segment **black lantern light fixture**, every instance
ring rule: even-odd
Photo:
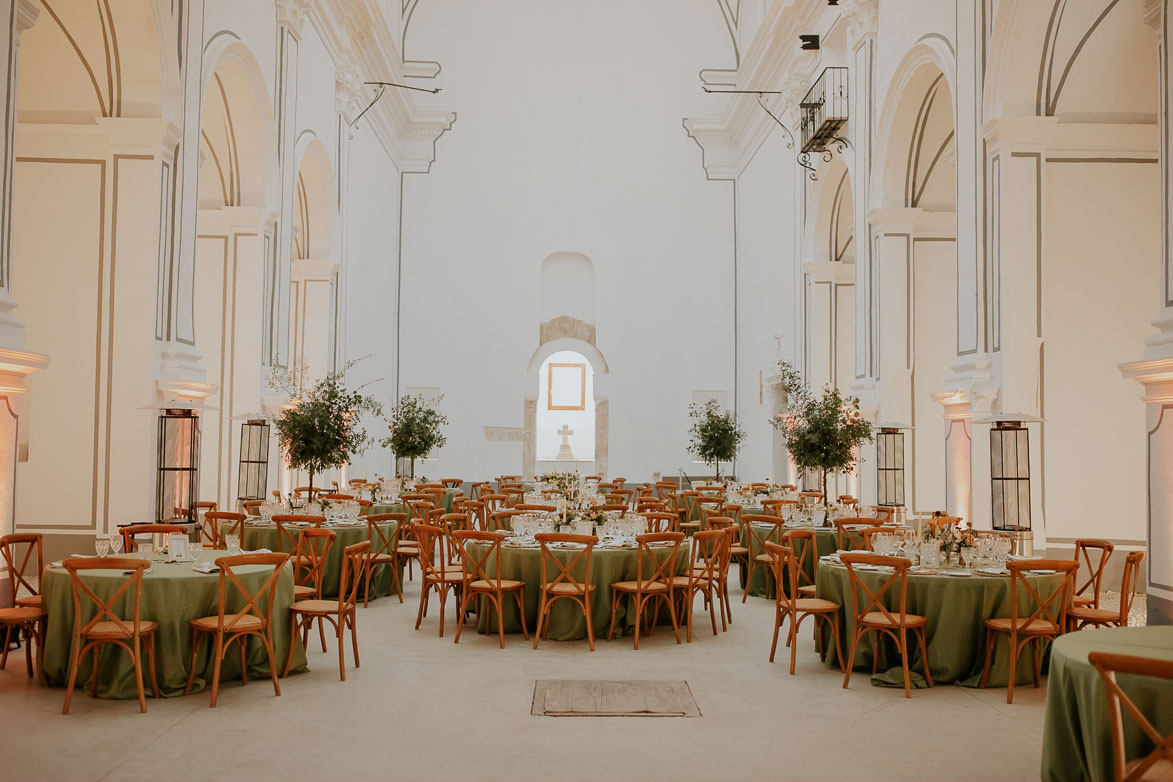
[[[1031,510],[1029,432],[1023,425],[1023,419],[1000,418],[992,421],[993,425],[990,432],[990,454],[992,502],[991,508],[992,524],[995,530],[1016,532],[1029,531],[1031,527]]]
[[[264,499],[267,491],[269,441],[270,437],[270,425],[264,418],[251,418],[242,422],[239,458],[237,499],[244,500]]]
[[[876,436],[877,504],[882,506],[905,507],[905,430],[913,428],[909,425],[894,423],[878,423]]]
[[[162,407],[158,418],[156,506],[155,518],[160,521],[179,519],[190,521],[196,519],[193,506],[198,488],[198,474],[200,435],[198,413],[190,406]]]

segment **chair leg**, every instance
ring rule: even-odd
[[[675,640],[678,645],[681,643],[679,631],[679,626],[673,601],[671,598],[670,594],[664,594],[663,596],[668,605],[671,622],[673,627]]]
[[[853,668],[854,660],[860,638],[862,633],[858,627],[853,632],[851,645],[848,656],[843,687],[848,688]]]
[[[135,635],[133,639],[133,660],[137,693],[140,706],[140,712],[143,713],[147,712],[143,682],[143,674],[141,662],[142,653],[141,636]]]
[[[76,680],[77,671],[80,659],[80,655],[81,639],[75,636],[73,640],[71,651],[71,659],[63,710],[63,715],[68,715],[72,696]]]
[[[837,661],[842,671],[844,664],[844,659],[842,653],[841,639],[838,631],[837,616],[827,620],[831,626],[833,638],[835,643],[835,648],[837,657]]]
[[[922,659],[922,665],[924,676],[929,687],[934,687],[928,662],[927,641],[924,627],[917,628],[917,638],[921,649]]]
[[[340,680],[346,681],[345,658],[344,633],[345,629],[345,615],[340,613],[336,625],[336,637],[339,654]]]
[[[714,636],[718,635],[716,623],[716,609],[714,597],[711,587],[705,591],[705,595],[709,610],[712,627]]]
[[[298,617],[296,613],[291,611],[290,615],[291,619],[290,626],[290,640],[285,663],[282,675],[283,678],[288,676],[294,648],[298,635],[297,631]]]
[[[518,606],[519,612],[519,616],[524,638],[528,641],[529,635],[526,625],[523,594],[522,590],[519,589],[514,591]],[[503,622],[503,616],[499,616],[499,621]]]
[[[417,613],[417,617],[415,625],[415,629],[418,630],[423,617],[426,612],[426,606],[429,592],[428,585],[425,579],[421,592],[420,605]]]
[[[797,642],[798,623],[796,614],[790,616],[791,621],[788,630],[789,641],[788,645],[791,651],[790,675],[794,675],[796,664]]]
[[[1016,634],[1012,632],[1008,635],[1010,652],[1009,669],[1009,677],[1007,695],[1007,703],[1012,703],[1013,694],[1016,676],[1016,664],[1019,651]]]
[[[464,622],[463,619],[466,613],[467,607],[467,603],[469,596],[470,590],[466,590],[464,593],[460,602],[460,615],[461,621],[457,621],[457,626],[454,638],[454,644],[459,642]],[[488,630],[488,626],[486,626],[486,630]]]
[[[5,629],[5,633],[3,649],[0,652],[0,669],[5,669],[8,656],[9,649],[11,642],[11,638],[10,638],[13,627],[12,625],[7,625]]]
[[[770,663],[774,662],[775,655],[778,639],[779,632],[782,622],[782,612],[776,608],[772,643],[769,658]]]
[[[216,642],[214,668],[211,692],[211,701],[210,706],[214,708],[216,706],[222,659],[225,650],[223,644],[223,636],[219,631],[216,635]]]
[[[239,649],[242,685],[247,685],[247,668],[246,653],[247,635],[240,635],[235,640]]]
[[[612,640],[616,617],[618,601],[621,593],[613,588],[611,598],[611,611],[610,622],[607,634],[607,640],[610,641]]]
[[[910,678],[906,629],[902,624],[900,628],[899,645],[899,649],[901,656],[904,681],[904,686],[906,698],[910,698]]]
[[[979,688],[986,689],[992,657],[993,646],[996,641],[996,636],[993,631],[987,628],[985,636],[986,646],[986,652],[982,675],[979,684]]]
[[[537,649],[541,635],[543,623],[547,607],[547,597],[544,589],[541,595],[537,624],[534,634],[533,650]]]
[[[98,672],[98,668],[100,652],[102,648],[102,644],[95,644],[93,651],[93,659],[91,681],[91,697],[96,697],[97,693]]]
[[[1033,668],[1033,679],[1034,687],[1037,688],[1040,686],[1040,669],[1039,638],[1036,636],[1030,643]]]
[[[261,636],[267,654],[269,667],[276,697],[281,695],[280,691],[276,666],[275,661],[274,647],[271,637],[271,624]],[[291,647],[297,636],[291,636],[290,641]]]
[[[438,585],[440,608],[439,609],[439,637],[443,637],[444,630],[446,601],[448,590],[445,582],[440,582]]]
[[[319,630],[319,634],[323,654],[327,651],[327,647],[323,619],[318,617],[317,623]]]
[[[584,595],[584,600],[583,605],[588,637],[589,647],[591,651],[595,651],[595,641],[592,617],[590,607],[590,598],[591,592],[587,588]]]
[[[198,655],[199,647],[204,635],[193,627],[192,630],[192,653],[188,679],[184,693],[185,696],[189,695],[193,684],[198,660]]]

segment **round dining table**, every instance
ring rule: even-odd
[[[740,525],[740,545],[749,549],[748,561],[752,561],[756,556],[766,553],[762,544],[765,541],[780,543],[779,537],[791,530],[811,530],[814,534],[816,550],[813,555],[804,554],[807,544],[805,539],[797,540],[795,547],[795,556],[799,558],[803,570],[812,583],[815,576],[816,565],[820,557],[833,553],[839,549],[838,533],[834,527],[814,527],[809,524],[787,523],[778,528],[773,525],[749,523]],[[752,579],[746,580],[748,568],[743,562],[741,572],[741,583],[751,596],[775,599],[774,578],[769,566],[755,568]],[[843,542],[847,549],[861,548],[863,544],[862,536],[848,528],[849,538]],[[761,509],[746,510],[745,514],[761,514]],[[867,528],[863,524],[856,529]]]
[[[604,638],[610,626],[612,583],[635,580],[637,576],[638,550],[635,545],[619,547],[599,544],[592,553],[589,583],[597,587],[590,597],[592,624],[596,639]],[[500,578],[525,582],[524,597],[526,629],[532,634],[536,626],[541,594],[541,550],[536,544],[520,545],[507,542],[501,545]],[[560,641],[585,639],[587,635],[584,616],[580,607],[570,600],[560,599],[555,602],[550,611],[548,639]],[[634,632],[635,622],[630,599],[620,600],[616,615],[616,635]],[[504,628],[507,633],[521,633],[521,627],[516,600],[507,595],[504,604]],[[689,561],[689,546],[682,542],[677,553],[672,575],[686,575]],[[552,554],[566,566],[582,552],[580,548],[551,549]],[[658,564],[671,554],[672,546],[652,547]],[[490,627],[487,611],[479,611],[477,632],[486,632]],[[484,556],[486,544],[469,543],[469,552],[477,557]],[[490,577],[497,577],[497,569],[491,559],[486,564],[485,570]],[[582,582],[584,562],[580,561],[572,574]],[[660,613],[660,624],[670,622],[666,605]],[[650,577],[653,572],[653,565],[645,563],[643,576]],[[552,579],[557,575],[555,566],[548,565],[547,576]],[[490,630],[497,632],[495,608]],[[681,628],[685,626],[686,617],[677,617]]]
[[[156,638],[156,674],[161,692],[168,697],[183,695],[191,665],[191,620],[218,614],[219,572],[205,573],[194,570],[192,562],[155,562],[143,575],[140,618],[159,623]],[[41,579],[42,606],[48,615],[42,668],[48,685],[64,686],[68,680],[73,635],[74,605],[70,575],[64,568],[48,566]],[[137,689],[130,655],[114,644],[108,644],[99,657],[97,697],[111,699],[137,699]],[[282,668],[290,648],[289,608],[293,601],[293,575],[291,565],[284,565],[275,586],[271,628],[276,664]],[[120,570],[80,570],[80,577],[102,601],[112,597],[128,577]],[[249,678],[266,679],[270,676],[267,653],[260,639],[252,638],[247,641],[246,665]],[[213,645],[205,642],[198,658],[192,692],[204,690],[213,675]],[[246,589],[259,590],[273,571],[268,565],[249,565],[234,570]],[[225,656],[221,668],[221,682],[240,678],[240,655],[235,651]],[[77,690],[89,689],[92,670],[92,656],[89,652],[78,667]],[[128,589],[118,600],[113,608],[122,620],[133,617],[133,597]],[[291,672],[306,671],[305,651],[300,639],[294,638]],[[246,605],[241,593],[228,581],[226,607],[230,613]],[[82,623],[88,622],[96,613],[94,603],[83,594]],[[151,692],[144,655],[143,670],[146,691]],[[205,552],[198,562],[214,561],[214,552]]]
[[[1046,782],[1095,782],[1114,779],[1111,719],[1105,687],[1098,673],[1088,661],[1089,652],[1103,652],[1173,661],[1173,626],[1088,629],[1069,633],[1057,639],[1052,646],[1046,697],[1041,777]],[[1173,681],[1120,674],[1116,682],[1163,737],[1173,733]],[[1130,760],[1145,756],[1155,748],[1125,710],[1123,716],[1126,758]]]
[[[321,528],[335,531],[335,539],[323,563],[322,584],[322,598],[337,598],[339,591],[345,547],[371,539],[371,550],[376,551],[383,544],[380,539],[371,535],[368,524],[364,518],[350,521],[326,521]],[[293,553],[293,547],[286,541],[283,546],[276,525],[257,516],[245,520],[241,537],[241,548],[246,551],[263,549]],[[390,594],[393,581],[389,566],[379,566],[374,573],[371,598],[384,596]],[[398,526],[395,521],[387,521],[377,524],[388,540],[392,539]],[[233,522],[224,522],[221,527],[220,536],[226,535]],[[290,532],[313,525],[290,524]]]
[[[1009,575],[986,576],[970,570],[941,568],[936,574],[908,574],[906,612],[927,617],[926,637],[931,675],[935,684],[952,683],[975,688],[980,683],[985,657],[985,619],[1011,616]],[[854,624],[851,608],[849,577],[845,566],[823,558],[818,564],[815,596],[840,604],[837,620],[844,655],[848,655]],[[872,677],[872,685],[903,687],[903,672],[894,643],[882,643],[877,674]],[[1005,687],[1009,680],[1009,654],[1006,636],[997,637],[987,686]],[[876,633],[866,633],[855,654],[853,670],[872,670]],[[1027,577],[1044,600],[1063,584],[1063,574],[1046,574]],[[1016,685],[1034,682],[1030,643],[1024,647],[1016,663]],[[928,686],[920,672],[920,647],[910,642],[910,681],[915,689]],[[856,569],[857,576],[872,591],[878,590],[891,573]],[[827,665],[840,666],[830,631],[821,629]],[[894,584],[880,599],[889,610],[899,610],[899,586]],[[1028,616],[1033,608],[1033,600],[1021,589],[1018,595],[1019,616]],[[857,597],[860,609],[867,598],[861,593]]]

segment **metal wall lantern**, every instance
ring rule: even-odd
[[[238,481],[238,499],[242,500],[265,499],[267,490],[269,441],[270,441],[270,424],[264,419],[257,418],[244,421],[241,426],[241,438],[239,456]]]
[[[800,125],[801,149],[803,153],[825,153],[831,144],[844,144],[838,134],[840,129],[848,121],[848,67],[826,67],[800,103]]]
[[[198,488],[198,471],[200,438],[199,417],[195,410],[188,408],[165,408],[159,413],[156,506],[155,518],[160,521],[175,519],[194,520],[196,515],[193,506]]]
[[[877,505],[903,507],[905,503],[905,436],[901,428],[894,426],[881,426],[876,436],[877,460]]]
[[[994,420],[990,435],[991,481],[992,495],[992,525],[995,530],[1010,531],[1027,531],[1031,529],[1031,512],[1029,434],[1022,420]]]

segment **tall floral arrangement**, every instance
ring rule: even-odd
[[[416,459],[426,458],[432,451],[444,446],[448,440],[440,428],[448,423],[448,417],[439,411],[438,404],[442,399],[442,395],[432,399],[425,398],[421,393],[401,397],[391,410],[388,420],[389,436],[381,441],[382,446],[391,449],[397,459],[406,458],[410,460],[410,473],[414,478],[414,466]]]
[[[694,420],[690,430],[690,443],[687,451],[702,460],[705,464],[714,466],[717,480],[721,478],[720,463],[734,461],[740,446],[746,435],[738,424],[735,414],[728,410],[722,410],[716,399],[710,399],[702,405],[692,403],[689,408],[689,416]]]
[[[275,369],[270,380],[270,386],[290,397],[290,402],[272,422],[290,468],[308,471],[309,487],[313,487],[315,476],[329,469],[340,467],[368,447],[372,441],[362,423],[362,414],[381,415],[381,405],[373,398],[361,392],[365,385],[350,391],[345,384],[345,374],[360,358],[346,363],[340,370],[330,372],[315,382],[308,382],[306,364],[302,361],[291,370]]]
[[[855,470],[858,446],[873,439],[873,425],[862,417],[858,398],[844,396],[837,388],[826,385],[817,397],[803,382],[799,373],[788,363],[782,360],[779,364],[782,385],[786,391],[790,411],[770,419],[773,426],[783,432],[791,458],[801,470],[821,470],[824,501],[827,501],[827,476],[831,473],[847,474]]]

